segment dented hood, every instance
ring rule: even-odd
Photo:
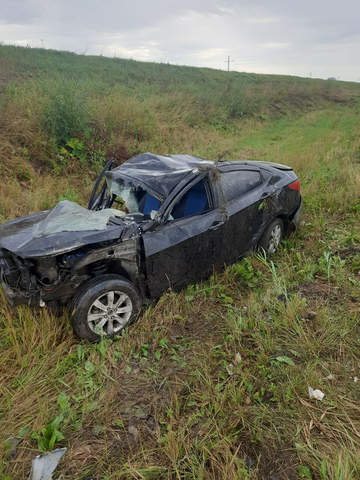
[[[8,222],[0,226],[0,248],[4,248],[24,258],[56,255],[77,249],[82,246],[127,237],[134,233],[138,226],[135,222],[124,217],[124,213],[117,210],[109,209],[98,211],[90,211],[72,202],[62,201],[54,209],[37,213]]]

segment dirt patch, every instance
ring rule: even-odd
[[[103,461],[110,462],[114,469],[118,463],[119,469],[124,457],[131,455],[144,448],[157,450],[157,440],[159,436],[159,429],[157,421],[150,415],[145,418],[131,417],[129,421],[120,422],[117,426],[110,427],[99,425],[95,425],[80,431],[77,437],[72,442],[73,445],[67,453],[68,460],[67,465],[63,469],[63,473],[70,476],[75,475],[81,470],[87,469],[97,465]]]
[[[327,300],[333,295],[339,296],[338,295],[345,292],[340,291],[339,286],[329,283],[326,279],[318,278],[320,279],[299,284],[298,286],[293,289],[293,293],[301,293],[301,295],[307,298],[314,299],[318,298],[320,299]]]
[[[298,478],[294,465],[296,465],[296,460],[295,455],[291,453],[293,446],[290,445],[286,447],[284,445],[278,446],[271,444],[267,445],[265,440],[262,444],[260,449],[256,452],[257,466],[259,472],[257,478],[265,480],[271,478],[279,480],[294,480]],[[250,456],[247,458],[254,458]]]
[[[114,167],[118,166],[124,163],[131,158],[132,158],[133,155],[128,152],[124,146],[119,145],[117,146],[111,146],[109,147],[105,157],[107,161],[111,158],[114,158]]]
[[[35,157],[30,157],[28,161],[36,173],[41,174],[51,174],[53,169],[51,163],[47,160]]]
[[[351,247],[335,252],[335,255],[337,255],[343,260],[349,257],[357,254],[360,253],[360,247],[356,247],[352,246]]]
[[[105,153],[104,155],[105,159],[105,163],[112,158],[114,159],[113,168],[122,164],[129,160],[133,155],[129,153],[124,145],[114,144],[111,141],[109,137],[101,138],[103,146],[102,151],[105,146]],[[82,139],[88,152],[99,152],[99,148],[98,141],[93,139],[92,140]]]

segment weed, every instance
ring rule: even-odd
[[[80,145],[76,150],[76,146],[71,146],[75,142],[71,142],[71,138],[77,135],[84,134],[88,124],[89,109],[88,104],[88,91],[80,81],[66,80],[60,77],[58,81],[46,82],[42,85],[48,96],[48,100],[44,107],[43,116],[43,128],[53,136],[60,147],[67,145],[77,151],[81,151]]]
[[[241,262],[237,264],[232,267],[229,273],[233,275],[242,283],[246,286],[251,288],[255,287],[261,278],[262,274],[261,270],[254,271],[250,258],[244,258]]]
[[[138,322],[113,341],[103,340],[95,345],[80,342],[73,336],[66,311],[59,319],[44,309],[37,311],[24,306],[11,310],[0,291],[0,420],[2,432],[22,440],[14,462],[7,459],[8,448],[0,442],[0,478],[27,479],[35,449],[47,451],[66,443],[68,450],[57,476],[79,480],[86,477],[116,480],[131,478],[237,480],[301,478],[354,480],[360,476],[358,383],[353,382],[359,371],[359,224],[358,219],[360,191],[359,153],[358,85],[278,76],[260,76],[96,57],[77,56],[70,53],[0,46],[0,62],[6,87],[1,90],[0,145],[0,222],[52,207],[62,198],[86,204],[103,157],[113,156],[120,163],[134,153],[152,150],[162,154],[184,152],[215,159],[227,149],[227,159],[254,158],[290,164],[301,178],[304,207],[303,222],[297,235],[289,237],[276,257],[250,256],[180,293],[165,294],[159,302],[146,308]],[[308,385],[325,392],[323,403],[308,400]],[[11,67],[16,76],[7,82],[5,73]]]
[[[64,391],[58,396],[57,402],[60,408],[61,412],[56,418],[51,421],[47,422],[45,427],[41,428],[40,432],[35,431],[31,434],[31,438],[38,441],[38,449],[43,452],[50,451],[54,449],[56,442],[66,439],[60,430],[65,422],[66,418],[69,414],[70,407],[70,403],[68,398]]]

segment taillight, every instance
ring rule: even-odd
[[[289,188],[296,191],[300,191],[300,182],[301,181],[297,180],[296,181],[288,185]]]

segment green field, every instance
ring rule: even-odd
[[[8,307],[0,291],[0,429],[0,479],[27,480],[33,458],[40,452],[64,446],[68,449],[54,476],[56,480],[104,479],[279,480],[295,479],[352,480],[360,479],[360,379],[360,328],[360,84],[249,74],[77,55],[69,53],[0,45],[0,222],[54,206],[64,198],[86,205],[94,180],[105,159],[114,156],[118,164],[139,152],[192,154],[214,159],[227,150],[226,159],[270,160],[291,165],[300,177],[304,202],[303,222],[297,234],[286,240],[280,252],[271,258],[251,256],[180,293],[169,292],[157,303],[144,310],[138,322],[117,340],[90,344],[74,338],[67,313],[54,319],[47,310]],[[9,459],[6,434],[21,439],[15,459]],[[309,400],[308,386],[325,393],[324,401]]]

